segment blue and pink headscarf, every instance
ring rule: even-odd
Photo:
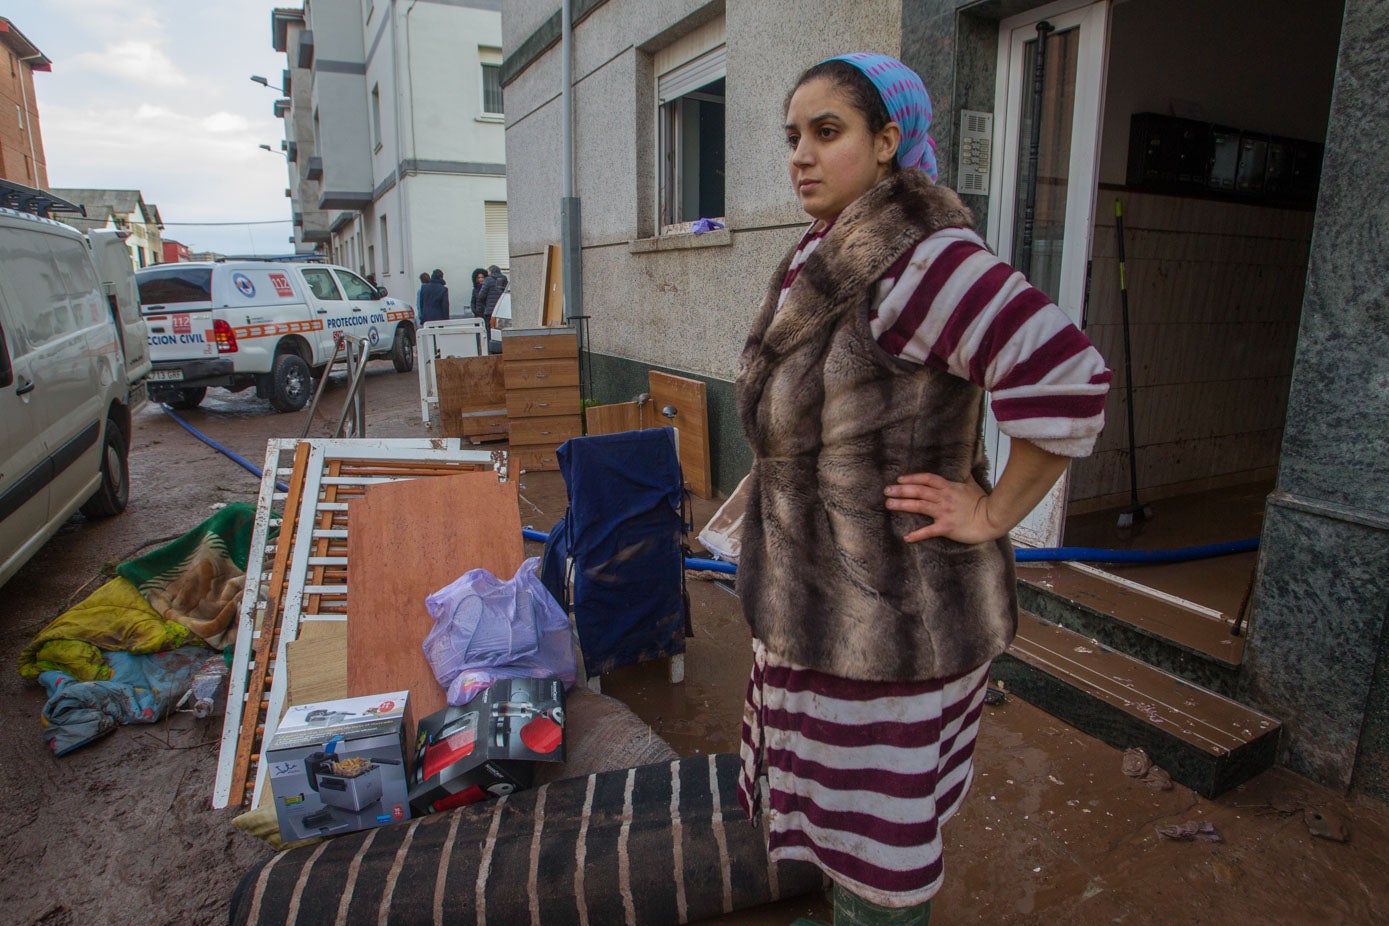
[[[901,128],[902,136],[897,153],[898,164],[903,168],[918,168],[927,174],[934,183],[938,177],[934,143],[928,134],[932,116],[932,105],[924,83],[915,72],[891,56],[869,53],[853,53],[827,60],[844,61],[862,72],[873,84],[881,95],[891,120]]]

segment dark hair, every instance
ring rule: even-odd
[[[421,272],[419,275],[420,283],[428,283],[430,279],[429,273],[425,272]]]
[[[852,106],[864,116],[870,135],[877,135],[891,120],[886,105],[880,93],[867,76],[855,66],[843,60],[833,59],[816,64],[803,72],[785,98],[783,112],[788,111],[791,100],[797,90],[815,79],[826,79],[834,86],[844,91]],[[889,169],[896,171],[901,169],[895,153]]]

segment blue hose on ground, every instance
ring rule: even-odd
[[[1015,551],[1016,562],[1052,562],[1063,561],[1096,562],[1119,564],[1156,564],[1182,562],[1255,551],[1259,548],[1259,538],[1250,538],[1244,540],[1215,544],[1166,549],[1138,550],[1104,549],[1076,547],[1042,548],[1020,548]]]
[[[1157,564],[1183,562],[1255,551],[1260,547],[1258,537],[1244,540],[1215,544],[1166,549],[1140,550],[1128,550],[1076,547],[1040,548],[1019,548],[1015,550],[1016,562],[1095,562],[1117,564]],[[685,568],[732,574],[737,574],[737,564],[726,561],[698,558],[685,558]],[[545,542],[548,537],[546,533],[527,528],[521,531],[526,540]]]
[[[263,475],[262,470],[243,457],[221,444],[208,437],[190,425],[167,406],[160,404],[161,409],[178,424],[196,438],[224,455],[259,478]],[[276,486],[279,491],[288,492],[288,486],[277,480]]]
[[[1243,540],[1216,544],[1167,549],[1129,550],[1076,547],[1038,548],[1020,548],[1015,550],[1016,562],[1098,562],[1116,564],[1156,564],[1182,562],[1255,551],[1260,547],[1258,537]],[[262,471],[244,458],[195,429],[166,406],[160,405],[164,412],[192,435],[260,478]],[[726,561],[698,558],[686,558],[685,568],[733,574],[738,570],[736,564]],[[544,543],[548,538],[548,533],[524,527],[521,534],[525,540]],[[277,481],[277,488],[287,492],[287,486]]]

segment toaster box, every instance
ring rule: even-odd
[[[267,750],[267,768],[282,839],[288,842],[318,836],[329,836],[401,821],[410,818],[407,775],[404,763],[404,715],[409,692],[399,691],[384,694],[293,706],[287,710]]]
[[[534,762],[564,762],[564,686],[560,678],[505,678],[494,683],[463,706],[451,706],[421,719],[418,726],[409,801],[415,817],[513,793],[531,785]]]

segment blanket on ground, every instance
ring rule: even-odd
[[[254,505],[234,502],[173,542],[116,568],[117,576],[46,626],[19,656],[19,672],[26,679],[37,680],[42,672],[59,671],[80,681],[110,680],[112,673],[103,653],[119,651],[140,655],[170,650],[200,640],[219,650],[233,642],[255,512]]]
[[[128,579],[117,577],[99,588],[84,600],[54,620],[41,631],[19,656],[19,672],[25,679],[39,680],[42,673],[56,671],[82,682],[108,680],[114,674],[102,651],[124,652],[140,655],[174,649],[189,642],[189,628],[165,618],[151,606]]]
[[[220,510],[197,527],[167,545],[117,567],[117,574],[130,580],[159,614],[186,627],[210,646],[220,649],[234,642],[238,609],[243,587],[256,510],[253,504],[233,503]]]
[[[210,657],[209,650],[200,646],[184,646],[167,652],[139,655],[120,651],[109,654],[112,675],[107,681],[83,681],[57,670],[41,672],[38,679],[50,696],[42,711],[43,739],[56,756],[61,756],[110,732],[119,724],[155,723],[168,712],[187,689],[197,668]]]

